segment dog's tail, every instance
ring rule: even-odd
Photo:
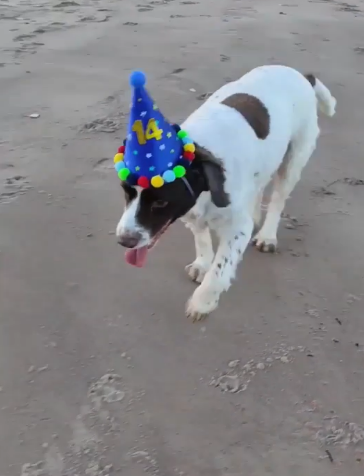
[[[315,92],[318,102],[318,106],[321,112],[326,115],[332,117],[335,113],[336,105],[337,101],[332,95],[328,88],[317,78],[312,74],[305,75],[305,76],[312,86]]]

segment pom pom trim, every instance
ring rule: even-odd
[[[131,172],[130,171],[128,168],[122,168],[118,173],[119,179],[122,181],[126,181]]]
[[[149,179],[147,177],[143,176],[142,176],[138,178],[137,182],[138,186],[139,186],[143,188],[148,188],[150,184],[149,183]]]
[[[115,156],[114,159],[115,168],[121,181],[127,182],[131,185],[137,185],[143,188],[153,187],[158,188],[162,187],[165,183],[173,183],[176,179],[184,177],[186,174],[186,169],[184,166],[177,163],[172,170],[166,170],[163,174],[153,176],[149,181],[148,177],[142,176],[138,176],[127,168],[124,161],[124,156],[126,145],[126,139],[125,139],[122,146],[119,147],[118,152]],[[187,166],[194,160],[196,147],[193,142],[188,136],[187,132],[180,129],[178,125],[173,125],[178,137],[181,141],[183,145],[182,155],[181,156],[186,162],[181,161]],[[145,83],[145,75],[141,72],[134,72],[130,78],[130,84],[134,87],[142,87]]]
[[[124,160],[124,154],[119,152],[114,156],[114,164],[115,164],[119,162]]]
[[[164,179],[159,175],[155,176],[153,176],[151,180],[151,185],[155,188],[159,188],[163,186],[164,184]]]

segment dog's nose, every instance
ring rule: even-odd
[[[118,243],[122,246],[126,248],[130,248],[131,249],[138,245],[139,242],[143,235],[139,232],[127,232],[129,233],[125,233],[118,238]]]

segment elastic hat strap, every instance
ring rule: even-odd
[[[184,183],[186,187],[196,202],[196,196],[191,186],[185,176],[183,177],[181,177],[181,179]]]

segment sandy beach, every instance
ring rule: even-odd
[[[283,4],[269,0],[182,1],[178,0],[114,1],[0,0],[0,476],[273,476],[358,476],[364,473],[364,154],[364,3],[358,0],[350,4],[331,0],[289,0]],[[194,258],[193,236],[178,222],[163,238],[143,271],[126,266],[113,232],[123,208],[123,198],[111,159],[124,137],[130,94],[128,78],[132,69],[142,69],[148,74],[148,87],[166,116],[179,123],[218,87],[260,64],[283,63],[317,75],[338,99],[337,115],[333,119],[320,118],[321,137],[316,151],[288,205],[280,229],[280,254],[264,255],[250,247],[233,286],[210,319],[194,325],[184,317],[184,305],[194,288],[183,269]]]

